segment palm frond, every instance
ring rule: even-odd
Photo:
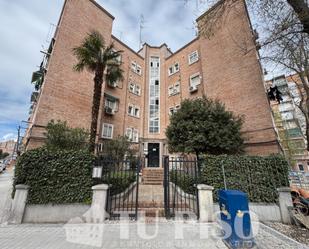
[[[106,72],[105,79],[107,82],[111,82],[123,81],[124,77],[123,76],[123,71],[120,67],[119,65],[115,65],[111,66],[109,65]]]
[[[102,63],[100,61],[102,50],[104,51],[105,49],[105,44],[104,39],[100,33],[96,31],[92,31],[84,40],[81,45],[81,46],[73,48],[73,52],[77,59],[78,59],[78,63],[73,67],[74,70],[79,71],[83,71],[85,68],[91,71],[95,71],[97,68],[98,63]]]

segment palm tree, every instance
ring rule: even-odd
[[[123,51],[115,51],[113,43],[106,47],[104,39],[102,35],[97,31],[93,31],[87,35],[80,46],[73,48],[73,54],[78,58],[78,63],[74,66],[73,70],[80,72],[86,69],[91,72],[95,74],[94,81],[94,86],[92,106],[92,117],[90,135],[90,143],[89,150],[94,153],[95,150],[95,142],[97,130],[97,126],[99,113],[103,82],[115,82],[119,80],[123,80],[123,71],[120,67],[121,63],[117,59]]]

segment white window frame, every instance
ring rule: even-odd
[[[194,51],[188,55],[188,59],[189,65],[190,65],[198,61],[199,61],[199,55],[197,50]]]
[[[173,85],[169,85],[168,90],[168,95],[171,96],[173,95],[174,90],[174,86]]]
[[[114,111],[116,111],[117,107],[117,102],[115,101],[113,101],[107,98],[105,98],[105,103],[104,104],[105,108],[109,107],[110,108]],[[107,103],[111,103],[114,105],[112,106],[111,106]]]
[[[197,86],[201,84],[201,77],[199,72],[197,73],[196,73],[190,76],[190,87]],[[195,85],[192,84],[192,82],[193,78],[197,78],[195,77],[199,77],[199,83]]]
[[[141,94],[141,86],[139,84],[132,82],[130,82],[129,85],[129,92],[133,93],[135,95],[140,96]]]
[[[102,128],[102,138],[108,139],[112,139],[113,137],[114,125],[112,124],[107,123],[103,123]],[[111,135],[109,138],[108,136],[104,136],[104,130],[106,126],[108,129],[111,128]]]
[[[140,118],[140,107],[136,105],[130,104],[128,106],[128,112],[127,110],[128,115],[136,118]],[[130,107],[131,109],[131,114],[130,111]],[[134,114],[137,112],[137,115]]]
[[[132,61],[131,64],[131,70],[135,73],[139,75],[142,75],[142,67],[134,61]]]
[[[179,62],[174,63],[172,66],[171,65],[168,69],[168,75],[170,76],[180,71],[180,66]]]
[[[139,139],[139,133],[138,129],[132,128],[127,128],[126,131],[126,135],[128,138],[128,140],[134,143],[138,143]]]
[[[169,108],[169,114],[170,116],[176,113],[180,108],[180,104],[177,105]]]
[[[176,95],[180,93],[180,83],[178,80],[176,83],[168,86],[168,94],[169,96],[173,96]]]

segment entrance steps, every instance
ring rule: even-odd
[[[159,168],[144,168],[142,174],[142,183],[146,185],[163,185],[164,173],[163,169]]]

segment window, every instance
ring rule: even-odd
[[[134,92],[136,95],[140,95],[141,94],[141,90],[140,86],[136,84],[135,87]]]
[[[286,102],[288,103],[281,103],[279,106],[279,111],[282,112],[289,111],[294,109],[292,103]]]
[[[304,166],[301,164],[298,165],[300,171],[304,171]]]
[[[113,125],[111,124],[103,123],[102,134],[102,138],[111,139],[113,138]]]
[[[140,85],[137,84],[132,82],[132,83],[129,84],[129,92],[133,93],[134,94],[140,96],[141,94],[141,89]]]
[[[178,72],[180,70],[179,63],[178,62],[173,65],[174,66],[169,67],[168,72],[169,76],[174,74]]]
[[[193,87],[194,87],[198,86],[201,82],[200,74],[198,73],[195,74],[191,76],[190,77],[190,86]]]
[[[174,86],[172,85],[171,84],[168,88],[168,94],[169,96],[173,95]]]
[[[116,108],[116,102],[107,98],[105,100],[105,108],[109,108],[113,110],[117,109]]]
[[[284,128],[286,129],[290,129],[297,128],[298,127],[295,121],[287,121],[283,123]]]
[[[140,108],[138,106],[130,105],[128,107],[128,113],[130,116],[137,117],[137,118],[140,117]]]
[[[134,83],[130,83],[129,86],[129,91],[132,93],[134,93],[135,85]]]
[[[150,67],[150,71],[149,90],[149,118],[148,129],[149,133],[158,133],[160,129],[160,104],[159,100],[160,96],[160,71],[159,62],[160,58],[158,57],[151,57],[149,62],[152,62],[153,67]]]
[[[175,114],[180,108],[180,105],[176,105],[175,107],[170,107],[169,110],[169,115]]]
[[[127,128],[126,131],[126,135],[130,141],[135,142],[133,143],[138,143],[139,137],[138,130],[134,128]]]
[[[282,120],[290,120],[294,119],[293,113],[291,112],[284,112],[282,113],[281,114]]]
[[[140,75],[141,75],[142,71],[141,66],[137,65],[136,68],[136,73]]]
[[[180,93],[180,82],[175,83],[174,85],[170,85],[168,89],[168,95],[171,96],[175,95],[179,93]]]
[[[174,87],[174,93],[176,94],[180,93],[180,84],[181,83],[177,82]]]
[[[122,63],[122,56],[120,53],[115,59],[116,62],[120,64]],[[114,54],[115,52],[119,52],[117,50],[113,49]]]
[[[189,66],[190,65],[198,61],[199,59],[198,55],[198,51],[196,51],[192,52],[191,54],[189,54],[188,58],[189,62]]]
[[[135,62],[131,62],[131,70],[137,74],[141,75],[142,73],[142,69],[140,65],[139,65]]]

